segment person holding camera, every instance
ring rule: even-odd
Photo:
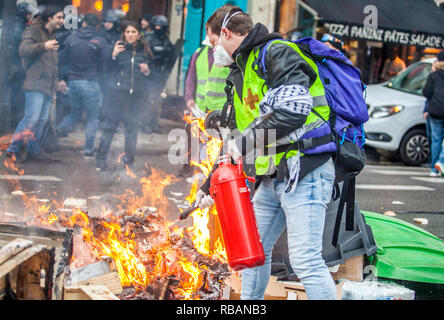
[[[50,106],[56,95],[56,91],[67,87],[64,81],[58,81],[58,57],[57,52],[60,46],[54,35],[55,31],[61,28],[64,22],[64,16],[62,7],[52,5],[48,5],[39,17],[35,18],[30,27],[25,30],[19,47],[19,51],[26,74],[22,87],[25,91],[25,113],[23,118],[17,126],[10,145],[7,151],[8,157],[13,158],[20,162],[28,160],[40,161],[51,160],[42,156],[40,150],[40,139],[42,135],[44,126],[48,119],[49,115]],[[25,139],[28,139],[27,150],[27,158],[22,157],[19,152]]]
[[[107,169],[107,159],[113,137],[121,120],[125,125],[125,153],[122,160],[125,167],[133,167],[134,160],[136,151],[139,121],[146,108],[146,102],[148,99],[147,78],[150,73],[150,66],[151,52],[149,46],[141,34],[140,26],[136,22],[129,21],[122,23],[122,32],[121,39],[115,43],[113,50],[108,62],[107,71],[109,75],[107,83],[107,94],[105,98],[100,117],[101,121],[102,134],[96,157],[96,170],[102,171]]]

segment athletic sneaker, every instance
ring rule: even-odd
[[[441,175],[444,173],[444,164],[440,162],[437,162],[435,165],[435,169],[438,170]]]
[[[94,150],[92,151],[85,151],[84,154],[84,158],[91,158],[95,156],[95,154]]]

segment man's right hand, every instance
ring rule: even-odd
[[[59,48],[60,47],[57,40],[53,39],[45,42],[44,46],[45,50],[50,51],[57,51]]]
[[[200,209],[204,209],[210,207],[214,204],[214,200],[210,195],[199,189],[196,195],[196,199],[194,203],[194,206],[198,206]]]

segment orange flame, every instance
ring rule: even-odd
[[[217,248],[210,248],[210,231],[208,227],[210,210],[216,216],[217,212],[214,206],[205,210],[197,209],[191,215],[193,218],[193,226],[190,230],[193,235],[192,239],[195,246],[199,253],[209,256],[214,255],[218,256],[220,259],[226,261],[226,253],[221,240],[215,242]],[[190,164],[199,167],[207,178],[212,170],[215,162],[219,155],[223,144],[223,141],[208,134],[204,125],[204,119],[196,118],[185,115],[184,117],[185,121],[191,124],[191,132],[195,137],[199,137],[200,141],[205,144],[206,150],[206,157],[199,162],[191,161]],[[198,181],[196,178],[193,182],[190,193],[186,198],[186,199],[190,204],[194,202],[198,188]]]
[[[123,218],[115,216],[110,210],[102,209],[101,220],[97,221],[89,218],[88,213],[78,209],[73,209],[71,217],[65,216],[62,205],[54,201],[42,204],[36,196],[29,197],[24,191],[21,195],[24,204],[29,212],[33,213],[32,223],[53,228],[67,227],[80,229],[81,243],[81,250],[87,251],[84,257],[74,255],[72,266],[80,267],[86,264],[94,262],[87,259],[99,259],[105,255],[113,258],[123,286],[132,286],[139,290],[145,290],[153,277],[165,277],[174,276],[178,278],[179,283],[173,291],[184,299],[200,299],[197,293],[204,283],[203,274],[208,268],[195,262],[191,256],[187,258],[179,247],[173,245],[171,238],[182,239],[184,230],[176,226],[172,228],[170,223],[165,223],[163,227],[167,238],[156,246],[147,248],[138,242],[134,233],[128,229],[123,231],[118,219]],[[165,188],[178,180],[172,175],[167,175],[160,170],[151,167],[151,174],[140,179],[141,192],[126,190],[124,194],[116,196],[120,201],[118,208],[124,210],[126,216],[134,216],[141,219],[147,211],[139,208],[153,208],[155,213],[160,216],[169,210],[170,203],[164,193]],[[208,225],[210,210],[197,210],[193,214],[193,226],[186,231],[191,232],[191,238],[196,249],[200,253],[208,256],[217,255],[220,259],[224,258],[223,242],[219,238],[213,251],[209,246],[210,236]],[[215,160],[219,153],[222,142],[208,137],[200,137],[207,147],[207,158],[198,163],[192,163],[198,167],[208,176]],[[189,195],[186,199],[192,204],[198,189],[197,179],[193,184]],[[11,158],[4,167],[24,175],[24,171],[15,167],[15,159]],[[205,132],[202,119],[193,119],[201,132]],[[136,174],[126,167],[128,176],[137,179]],[[1,145],[2,140],[0,137],[0,150],[6,150]],[[19,190],[18,181],[15,181],[17,190]],[[196,135],[199,130],[192,130]],[[95,232],[98,228],[102,232]]]

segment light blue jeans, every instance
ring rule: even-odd
[[[27,150],[29,154],[35,155],[40,153],[40,140],[44,126],[49,117],[49,112],[52,101],[52,97],[41,92],[31,91],[26,91],[25,96],[25,113],[23,118],[17,126],[11,143],[7,151],[15,153],[19,151],[23,143],[24,139],[28,138]]]
[[[438,119],[430,118],[431,136],[431,167],[433,171],[435,166],[438,161],[444,164],[444,150],[442,146],[444,137],[444,120]]]
[[[94,81],[84,80],[75,80],[69,82],[69,90],[68,94],[71,110],[70,114],[61,121],[57,128],[62,131],[70,131],[74,130],[75,125],[79,123],[82,119],[83,110],[85,110],[87,118],[85,130],[85,151],[90,152],[94,150],[94,145],[96,134],[99,124],[99,114],[102,101],[102,95],[100,87],[98,83]]]
[[[266,260],[263,266],[242,270],[242,287],[241,300],[259,300],[264,298],[264,293],[268,284],[271,270],[272,249],[286,227],[287,229],[289,255],[291,266],[304,286],[308,299],[323,300],[336,300],[335,284],[322,256],[322,242],[326,208],[331,199],[333,185],[335,177],[334,162],[330,160],[307,175],[300,181],[293,192],[285,193],[287,181],[279,183],[274,179],[264,178],[253,198],[253,203],[258,229],[264,249]]]

